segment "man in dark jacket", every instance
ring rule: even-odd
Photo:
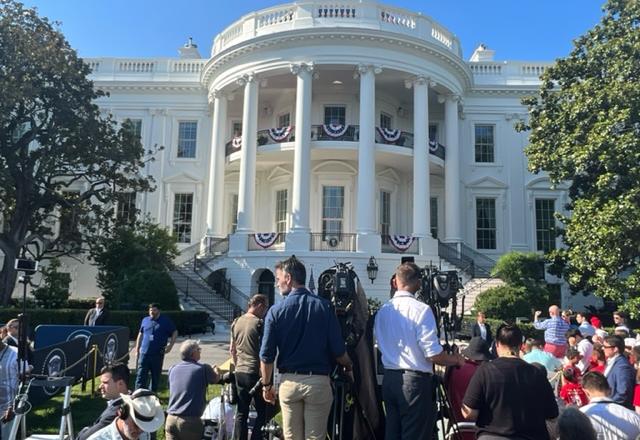
[[[107,407],[100,415],[93,425],[83,428],[76,437],[76,440],[85,440],[94,433],[107,426],[116,418],[118,409],[123,402],[119,395],[128,393],[128,384],[130,375],[128,366],[121,364],[114,364],[102,368],[101,372],[99,389],[103,398],[108,401]]]
[[[98,326],[107,325],[109,313],[105,306],[105,297],[98,297],[95,303],[96,307],[89,310],[86,315],[84,321],[84,326]]]
[[[477,322],[473,325],[472,330],[472,337],[481,337],[485,342],[487,347],[491,348],[493,341],[493,337],[491,331],[490,325],[485,322],[486,317],[484,312],[480,311],[477,314]]]
[[[606,360],[606,366],[604,374],[608,382],[611,389],[610,399],[628,408],[633,409],[633,398],[635,383],[635,371],[629,361],[624,355],[625,349],[625,344],[623,339],[618,336],[607,336],[604,341],[603,347]]]

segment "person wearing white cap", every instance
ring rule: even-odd
[[[121,394],[122,404],[118,411],[118,415],[112,423],[98,431],[89,437],[88,440],[137,440],[145,432],[152,433],[157,431],[164,423],[165,418],[163,409],[158,399],[154,393],[148,390],[143,389],[139,389],[130,395],[126,394]]]

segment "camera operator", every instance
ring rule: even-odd
[[[254,404],[257,415],[252,431],[251,440],[257,440],[262,438],[261,428],[265,421],[265,403],[261,392],[256,392],[252,397],[250,393],[251,389],[255,386],[260,377],[260,361],[259,354],[263,328],[263,319],[268,309],[268,300],[266,296],[261,294],[256,294],[249,299],[248,306],[248,311],[233,322],[231,329],[230,351],[235,367],[235,377],[238,395],[237,408],[235,419],[234,435],[235,439],[246,440],[248,435],[247,421],[251,399],[254,398]]]
[[[347,353],[337,318],[331,307],[329,301],[312,294],[305,288],[306,274],[305,266],[293,256],[276,265],[276,283],[281,293],[285,298],[268,311],[265,322],[265,329],[260,353],[261,365],[261,378],[263,385],[263,398],[270,403],[275,403],[275,394],[272,381],[273,365],[277,350],[279,371],[282,375],[279,390],[279,396],[282,412],[284,439],[325,439],[327,432],[327,424],[333,398],[329,375],[331,371],[331,360],[335,359],[351,375],[352,363]]]
[[[385,438],[408,440],[431,438],[435,422],[436,410],[433,395],[434,384],[433,363],[448,366],[464,366],[465,360],[461,355],[445,353],[438,339],[435,319],[431,308],[415,298],[415,293],[421,288],[421,271],[415,263],[403,263],[395,271],[397,290],[393,297],[381,307],[375,318],[374,331],[382,357],[384,372],[382,391],[386,412],[386,423]]]

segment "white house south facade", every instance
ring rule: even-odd
[[[454,35],[428,16],[370,1],[331,3],[308,1],[281,5],[244,16],[217,35],[209,58],[202,59],[194,45],[186,45],[178,59],[87,59],[95,86],[111,94],[97,103],[120,120],[130,119],[138,129],[144,146],[164,145],[145,171],[155,178],[157,189],[153,193],[131,195],[131,204],[171,230],[184,250],[179,263],[200,254],[195,264],[204,279],[215,273],[233,287],[230,299],[241,306],[243,296],[261,291],[273,295],[273,265],[293,253],[317,276],[336,261],[351,261],[369,296],[388,298],[390,277],[402,256],[412,256],[419,265],[434,264],[465,272],[463,254],[481,264],[512,250],[541,252],[560,245],[554,234],[554,212],[563,212],[568,196],[563,186],[552,188],[546,176],[529,174],[524,150],[528,134],[515,131],[514,124],[528,116],[520,98],[537,92],[540,74],[550,63],[494,60],[494,52],[480,45],[470,60],[462,59],[460,43]],[[76,262],[65,263],[73,275],[72,294],[85,296],[97,293],[91,278],[96,272],[74,269]],[[562,306],[580,307],[585,298],[565,293]],[[378,268],[376,280],[369,282],[366,268],[373,256]]]

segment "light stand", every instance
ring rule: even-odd
[[[27,287],[31,282],[31,276],[37,272],[39,262],[24,258],[15,259],[15,269],[24,274],[19,278],[19,282],[23,284],[22,313],[18,315],[19,326],[18,337],[18,351],[19,375],[21,382],[25,381],[27,367],[29,359],[29,353],[27,333],[28,333],[28,317],[26,311],[26,303]]]

